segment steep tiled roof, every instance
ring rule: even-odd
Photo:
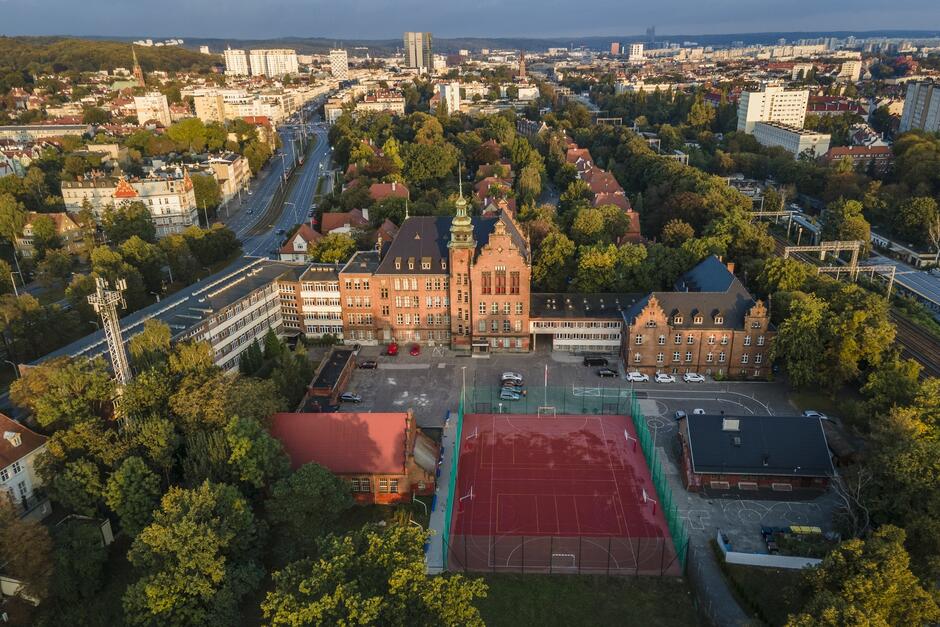
[[[322,214],[320,227],[321,233],[326,234],[335,229],[341,228],[348,225],[354,228],[359,228],[368,226],[369,222],[364,217],[359,209],[354,209],[348,212],[327,212]]]
[[[396,413],[282,413],[274,414],[270,420],[270,433],[282,443],[294,469],[313,461],[334,473],[342,474],[359,473],[369,474],[382,473],[397,474],[405,471],[405,443],[408,414],[404,412]]]
[[[285,254],[294,254],[306,251],[299,251],[294,248],[295,239],[299,236],[309,244],[316,242],[324,236],[317,232],[307,223],[303,223],[298,228],[288,239],[284,246],[278,252]]]
[[[36,433],[0,412],[0,468],[4,468],[26,456],[38,448],[44,445],[47,439],[46,437]],[[18,434],[20,438],[20,445],[14,446],[5,436],[9,433],[12,438],[14,434]]]

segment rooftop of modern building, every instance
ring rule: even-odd
[[[181,335],[222,309],[237,302],[253,292],[270,284],[290,269],[307,266],[253,257],[242,257],[231,266],[201,281],[121,319],[122,338],[125,344],[135,335],[141,332],[146,321],[153,319],[163,322],[169,326],[174,337]],[[103,332],[99,330],[46,355],[32,362],[39,363],[63,356],[78,356],[93,357],[106,354],[107,346]]]
[[[828,134],[784,124],[779,122],[763,121],[755,122],[755,128],[761,125],[772,128],[782,130],[802,136],[830,136]]]
[[[338,383],[343,372],[354,358],[356,352],[351,348],[334,348],[325,359],[310,385],[311,389],[326,389],[333,390]]]
[[[641,299],[645,298],[647,294],[637,293],[532,293],[530,297],[530,317],[534,319],[585,318],[609,318],[613,320],[621,320],[623,312]]]
[[[688,438],[692,471],[698,473],[806,477],[824,477],[833,475],[831,456],[821,419],[800,416],[726,415],[692,415],[687,416],[682,427]]]

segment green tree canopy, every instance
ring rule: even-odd
[[[153,513],[159,502],[162,492],[159,478],[151,471],[140,457],[133,456],[127,458],[108,480],[104,490],[105,503],[118,515],[122,530],[132,537],[136,537],[151,521]]]

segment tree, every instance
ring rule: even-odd
[[[201,208],[214,210],[219,206],[222,200],[221,189],[218,182],[214,176],[208,175],[196,174],[191,177],[197,206]]]
[[[139,271],[149,292],[161,292],[163,285],[163,273],[162,269],[166,262],[166,258],[161,248],[142,239],[135,234],[121,244],[119,248],[120,254],[123,259]]]
[[[571,231],[572,237],[577,244],[582,245],[588,245],[598,242],[604,236],[604,217],[599,209],[592,207],[583,207],[577,213],[572,224]]]
[[[133,365],[138,372],[156,367],[167,362],[170,352],[171,332],[169,326],[158,320],[151,319],[144,322],[143,330],[136,335],[132,336],[128,342],[128,346]]]
[[[573,274],[574,264],[575,244],[560,231],[552,231],[545,238],[537,251],[532,273],[532,279],[540,291],[551,292],[558,292],[567,291],[567,280]]]
[[[136,235],[145,241],[152,243],[156,241],[156,228],[149,210],[141,201],[122,204],[105,210],[102,221],[105,234],[113,244],[118,245]]]
[[[824,344],[824,318],[827,314],[827,306],[824,301],[813,295],[799,293],[798,297],[791,303],[788,317],[779,327],[772,349],[772,359],[786,367],[791,383],[798,388],[809,386],[820,381],[820,349]]]
[[[59,282],[63,282],[71,276],[72,263],[72,259],[66,252],[59,250],[51,250],[46,253],[44,259],[38,264],[36,274],[39,281],[45,286],[50,287]]]
[[[126,459],[108,480],[104,490],[105,503],[118,515],[123,530],[131,537],[136,537],[151,521],[153,512],[159,502],[162,491],[159,478],[151,471],[140,457],[133,456]]]
[[[309,249],[308,256],[312,261],[328,263],[338,263],[347,261],[356,250],[356,243],[350,236],[342,233],[330,233],[320,240]]]
[[[314,556],[317,541],[330,530],[342,513],[354,504],[348,483],[316,463],[308,463],[299,468],[287,477],[281,479],[272,486],[271,496],[266,503],[267,517],[274,529],[279,542],[293,558]]]
[[[370,624],[428,626],[435,625],[466,625],[482,627],[483,622],[473,601],[486,595],[486,586],[481,579],[468,580],[459,575],[429,577],[424,562],[423,545],[427,537],[425,532],[414,527],[396,525],[383,530],[369,526],[343,537],[332,536],[324,542],[319,560],[301,560],[274,574],[274,590],[269,592],[262,606],[265,618],[273,625],[330,624]]]
[[[930,228],[940,217],[937,202],[933,197],[915,197],[907,198],[899,204],[895,218],[895,228],[898,233],[909,241],[921,244],[928,244],[930,240]]]
[[[6,239],[12,244],[20,233],[26,222],[26,213],[22,206],[12,194],[8,193],[0,194],[0,236]]]
[[[0,259],[0,295],[8,294],[13,292],[13,269],[7,261]]]
[[[261,532],[248,503],[233,486],[205,482],[198,487],[188,490],[172,486],[164,496],[152,522],[135,539],[127,556],[143,576],[129,586],[124,596],[125,619],[133,625],[180,625],[237,624],[239,620],[238,604],[243,596],[260,582],[264,572],[259,562]]]
[[[0,498],[0,562],[3,566],[3,573],[18,579],[24,584],[16,592],[17,596],[39,600],[44,599],[48,591],[52,565],[52,543],[47,529],[38,521],[20,518],[11,501],[5,498]]]
[[[165,255],[173,280],[186,284],[194,282],[199,270],[199,263],[193,254],[185,238],[179,234],[173,234],[160,239],[159,244]]]
[[[577,272],[571,285],[574,291],[591,293],[612,291],[616,279],[615,270],[619,260],[617,248],[614,244],[605,245],[600,244],[592,246],[580,246],[578,250]]]
[[[412,143],[404,146],[402,150],[402,155],[404,164],[402,173],[406,181],[417,188],[426,189],[443,179],[456,170],[457,164],[457,152],[455,147],[449,143],[430,144]]]
[[[34,246],[39,257],[43,256],[47,250],[61,247],[61,242],[56,231],[56,226],[54,221],[50,216],[43,214],[39,214],[32,220],[33,238]]]
[[[106,124],[110,119],[109,113],[99,107],[87,107],[83,110],[82,117],[82,122],[85,124],[90,124],[97,125]]]
[[[533,165],[526,165],[520,172],[516,183],[517,187],[517,193],[522,204],[534,202],[542,192],[542,184],[541,173],[538,167]]]
[[[47,429],[60,429],[73,424],[102,417],[112,412],[112,401],[115,395],[114,383],[102,358],[92,360],[81,358],[76,359],[60,358],[47,361],[26,370],[21,377],[12,384],[10,390],[11,400],[18,406],[28,409],[38,424]]]
[[[869,413],[873,416],[878,416],[888,412],[894,406],[905,406],[911,404],[920,390],[920,383],[919,379],[922,367],[919,363],[911,359],[903,359],[894,354],[890,359],[886,359],[880,367],[871,371],[861,391],[868,399]]]
[[[855,240],[864,242],[863,252],[867,252],[870,240],[870,226],[863,216],[863,205],[860,201],[840,199],[828,205],[821,215],[822,227],[821,237],[824,241],[843,240]]]
[[[54,552],[54,561],[51,585],[51,600],[54,605],[51,618],[54,624],[88,624],[93,622],[93,617],[89,615],[90,608],[84,605],[92,601],[102,585],[108,556],[97,521],[72,519],[64,521],[53,528]]]
[[[666,223],[662,230],[661,236],[664,243],[669,246],[677,247],[683,244],[684,242],[693,238],[695,234],[693,227],[686,222],[678,219],[673,219]]]
[[[178,145],[185,148],[191,152],[204,150],[206,143],[206,128],[203,122],[198,118],[194,117],[184,119],[174,123],[166,131],[168,137]]]
[[[843,542],[825,558],[820,565],[807,571],[804,581],[804,588],[810,597],[800,614],[790,616],[786,625],[794,627],[825,625],[877,625],[900,626],[932,624],[940,620],[940,610],[929,592],[925,590],[909,568],[910,559],[904,547],[905,532],[897,527],[886,525],[879,529],[867,540],[853,539]]]
[[[228,462],[236,479],[258,489],[286,473],[289,463],[279,441],[272,437],[257,418],[249,417],[244,418],[234,415],[225,427],[225,436],[230,452]]]

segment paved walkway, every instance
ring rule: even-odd
[[[443,541],[446,518],[446,512],[451,502],[449,487],[454,449],[454,440],[457,417],[457,412],[451,412],[443,428],[441,445],[444,454],[439,464],[439,472],[436,482],[436,497],[433,511],[431,513],[429,526],[432,534],[426,554],[426,566],[429,574],[439,574],[445,570]]]

